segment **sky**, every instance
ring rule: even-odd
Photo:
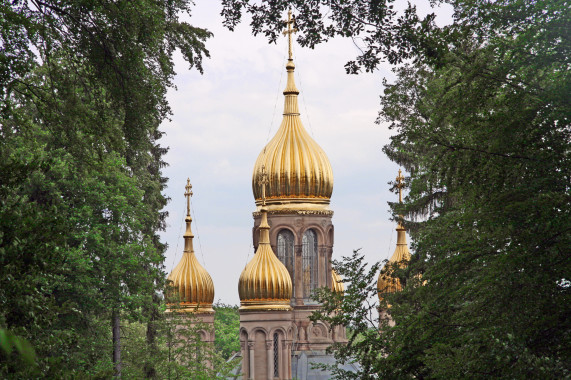
[[[275,134],[282,120],[283,104],[283,90],[286,84],[287,38],[281,38],[277,44],[269,44],[263,36],[252,37],[247,18],[233,33],[222,27],[221,6],[217,1],[197,0],[189,21],[192,25],[206,28],[215,34],[205,43],[212,57],[204,61],[204,75],[189,67],[180,54],[175,54],[175,87],[166,94],[174,114],[160,128],[166,134],[160,143],[170,149],[164,158],[169,165],[162,172],[169,180],[165,194],[171,199],[165,210],[169,212],[166,229],[161,238],[167,245],[165,271],[169,274],[181,258],[183,250],[184,216],[186,212],[185,191],[186,179],[190,178],[194,194],[191,200],[195,254],[212,277],[215,289],[215,300],[228,304],[239,304],[238,279],[246,264],[254,254],[252,235],[254,203],[251,182],[255,160],[265,145]],[[351,75],[345,73],[344,64],[358,55],[359,51],[351,39],[335,39],[314,49],[302,48],[294,43],[295,80],[300,93],[299,102],[302,124],[327,155],[333,168],[334,186],[330,206],[334,212],[333,219],[335,230],[333,258],[338,259],[359,248],[370,264],[389,258],[396,246],[396,224],[390,221],[389,201],[394,202],[399,197],[389,191],[389,183],[397,176],[399,167],[382,153],[382,147],[387,144],[392,133],[385,124],[374,124],[379,111],[383,77],[394,80],[390,65],[384,62],[376,72]],[[437,9],[438,23],[447,21],[450,17],[449,9]]]

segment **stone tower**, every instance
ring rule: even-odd
[[[399,279],[392,274],[394,265],[401,267],[405,267],[411,259],[411,255],[406,240],[406,231],[400,221],[399,221],[396,228],[397,234],[397,242],[395,250],[388,262],[380,272],[377,283],[377,288],[379,300],[382,301],[384,294],[396,292],[402,290],[402,285]],[[402,190],[404,186],[404,178],[400,169],[396,178],[396,186],[399,192],[399,203],[402,203]],[[387,318],[387,310],[380,309],[380,318]],[[394,326],[394,322],[389,318],[388,323]]]
[[[200,332],[201,338],[204,342],[214,343],[214,312],[212,305],[214,298],[214,286],[210,275],[198,261],[195,254],[193,246],[193,240],[194,236],[191,229],[192,220],[190,210],[190,198],[192,195],[192,186],[188,178],[185,190],[185,196],[187,200],[186,230],[183,236],[185,242],[183,255],[180,261],[168,276],[168,280],[171,281],[172,291],[167,297],[171,299],[167,303],[170,312],[183,313],[191,313],[193,318],[208,327]]]
[[[284,92],[284,109],[282,122],[276,134],[263,149],[256,160],[253,172],[252,184],[256,207],[254,214],[253,242],[257,257],[261,252],[269,252],[281,264],[284,280],[286,274],[290,282],[291,292],[286,300],[280,297],[280,310],[270,309],[267,303],[271,298],[255,300],[265,305],[254,317],[252,313],[252,304],[244,303],[246,294],[240,290],[241,305],[240,312],[243,367],[244,378],[268,378],[291,379],[292,373],[286,358],[280,363],[281,353],[290,353],[292,358],[291,366],[296,367],[296,360],[305,352],[322,352],[333,343],[346,341],[344,328],[337,328],[332,331],[325,323],[312,323],[308,317],[320,306],[311,296],[313,291],[320,287],[328,287],[336,291],[344,291],[339,276],[332,271],[331,262],[334,241],[333,212],[329,206],[333,188],[333,175],[331,166],[325,152],[309,135],[301,122],[298,104],[299,91],[295,85],[294,76],[295,65],[292,57],[291,40],[293,22],[290,11],[285,33],[289,39],[289,57],[286,65],[287,83]],[[266,341],[266,350],[263,355],[259,353],[262,339]],[[272,321],[272,328],[282,330],[272,330],[265,325],[267,321]],[[272,275],[266,272],[258,281],[263,277]],[[239,289],[243,286],[241,276]],[[278,368],[271,374],[271,368]],[[279,331],[278,336],[272,331]]]

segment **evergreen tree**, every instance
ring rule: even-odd
[[[163,288],[163,246],[157,234],[164,226],[163,208],[167,200],[161,194],[167,180],[160,175],[165,151],[158,143],[162,133],[158,126],[170,112],[165,96],[174,76],[172,54],[178,48],[191,66],[201,70],[202,56],[209,56],[203,42],[210,36],[209,32],[180,21],[181,12],[188,13],[190,4],[184,1],[140,2],[121,1],[111,3],[46,0],[42,1],[1,1],[0,7],[0,112],[2,119],[0,134],[0,326],[29,341],[36,348],[38,367],[22,366],[17,356],[0,353],[0,372],[1,376],[63,378],[80,376],[107,377],[120,374],[120,362],[110,363],[113,346],[119,354],[120,346],[111,342],[111,320],[118,328],[121,317],[144,321],[150,318],[157,302],[156,293]]]

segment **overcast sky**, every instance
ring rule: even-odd
[[[252,37],[248,23],[242,23],[233,33],[223,28],[219,2],[198,0],[190,21],[193,25],[209,29],[215,36],[206,42],[212,57],[204,62],[204,75],[189,69],[180,55],[176,56],[176,90],[169,91],[168,97],[173,113],[170,121],[164,122],[161,128],[167,134],[160,143],[171,148],[164,159],[171,165],[162,171],[169,180],[166,195],[172,198],[166,209],[169,213],[166,232],[161,235],[169,247],[166,253],[165,268],[168,274],[182,257],[185,207],[184,188],[188,176],[192,182],[194,195],[192,199],[194,243],[197,258],[212,276],[215,288],[215,300],[239,305],[238,280],[241,272],[254,253],[252,242],[253,212],[255,208],[251,185],[253,167],[258,154],[276,132],[281,122],[286,75],[287,39],[283,37],[277,45],[269,44],[263,36]],[[389,64],[384,64],[374,74],[346,75],[343,64],[355,57],[359,51],[350,39],[336,39],[313,50],[294,45],[295,79],[300,92],[299,103],[302,122],[309,133],[325,151],[333,168],[334,186],[330,207],[334,211],[335,241],[333,257],[338,259],[359,247],[370,263],[390,258],[396,243],[395,223],[391,222],[387,202],[396,200],[387,183],[396,177],[399,168],[381,152],[382,146],[388,143],[391,132],[386,125],[374,124],[378,113],[383,77],[393,78]],[[440,9],[440,20],[445,23],[450,14]]]

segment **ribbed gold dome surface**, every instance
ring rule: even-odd
[[[176,305],[178,311],[205,313],[213,313],[212,305],[214,298],[214,286],[210,275],[198,261],[193,248],[193,240],[194,236],[191,230],[191,225],[192,219],[190,215],[190,196],[192,195],[190,182],[188,179],[186,189],[185,196],[187,196],[187,215],[185,219],[186,225],[186,230],[184,236],[185,242],[185,246],[182,259],[169,275],[167,280],[172,281],[172,288],[176,294],[169,294],[168,298],[177,299],[181,303]],[[173,309],[174,304],[169,302],[170,309]]]
[[[342,279],[336,271],[332,269],[332,288],[333,292],[339,293],[343,293],[345,290],[344,283],[343,285]]]
[[[379,299],[382,299],[381,294],[396,292],[402,290],[402,285],[399,279],[392,277],[392,269],[389,267],[397,262],[400,267],[405,267],[411,258],[411,255],[407,245],[405,228],[399,223],[397,227],[397,246],[392,256],[386,266],[381,271],[378,278],[377,287],[379,295]]]
[[[267,209],[263,207],[260,227],[260,239],[257,251],[251,261],[247,264],[240,277],[238,287],[241,304],[240,310],[291,310],[290,301],[292,295],[292,282],[288,271],[285,266],[275,255],[270,246],[269,233],[270,228],[267,221]]]
[[[284,90],[285,100],[283,120],[279,129],[276,134],[259,155],[255,164],[252,179],[254,197],[257,205],[261,206],[262,192],[259,183],[262,173],[262,166],[266,168],[269,181],[266,191],[266,200],[270,210],[291,204],[296,204],[296,208],[300,208],[299,204],[304,204],[311,209],[327,209],[333,189],[333,175],[330,163],[325,153],[321,148],[309,135],[301,123],[297,99],[299,92],[295,86],[293,73],[295,66],[292,59],[289,59],[286,67],[288,74],[287,88]]]
[[[182,259],[169,276],[168,280],[172,281],[174,289],[178,291],[181,303],[181,307],[191,312],[194,308],[198,312],[213,312],[212,305],[214,298],[214,286],[211,277],[198,261],[193,251],[189,253],[185,252]]]

